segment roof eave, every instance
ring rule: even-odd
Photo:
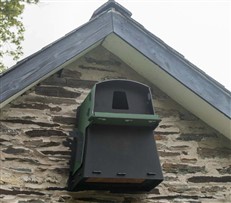
[[[184,57],[148,31],[142,26],[142,27],[133,20],[121,15],[116,12],[113,12],[113,23],[114,33],[135,49],[139,51],[140,53],[151,61],[164,71],[184,85],[187,88],[199,97],[200,97],[212,106],[225,115],[229,118],[231,118],[231,111],[230,107],[231,101],[231,95],[230,91],[206,74],[187,60]]]
[[[137,72],[168,95],[174,100],[210,126],[218,131],[222,134],[231,139],[231,130],[230,109],[231,95],[229,91],[209,76],[189,62],[181,55],[147,30],[135,21],[116,12],[113,12],[113,21],[114,33],[110,34],[103,42],[102,45],[111,52],[120,58]]]

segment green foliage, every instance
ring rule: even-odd
[[[30,4],[34,3],[38,3],[39,0],[0,0],[0,72],[1,72],[6,68],[3,62],[3,57],[7,56],[15,60],[19,59],[23,52],[22,53],[22,48],[21,43],[24,39],[24,33],[25,29],[22,20],[21,14],[23,13],[25,6],[26,3]]]

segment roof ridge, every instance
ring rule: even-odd
[[[132,13],[120,4],[113,0],[109,0],[97,9],[94,12],[90,19],[90,20],[96,17],[97,17],[102,13],[106,11],[108,11],[113,9],[125,16],[130,17],[132,16]]]

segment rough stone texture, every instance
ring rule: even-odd
[[[98,48],[89,53],[29,91],[1,110],[1,130],[0,145],[1,149],[0,176],[0,202],[7,203],[54,203],[63,202],[72,203],[76,202],[81,203],[97,202],[106,203],[178,203],[183,202],[190,203],[231,202],[230,192],[231,188],[231,142],[172,100],[165,94],[138,75],[129,67],[103,48]],[[125,78],[142,82],[152,87],[153,99],[156,112],[163,119],[155,132],[155,136],[165,179],[159,186],[149,193],[135,194],[115,194],[105,191],[67,192],[67,183],[69,172],[70,149],[71,133],[75,127],[76,108],[80,105],[95,83],[107,79],[118,79]]]

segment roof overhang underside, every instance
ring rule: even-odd
[[[174,100],[181,105],[186,109],[198,117],[210,126],[217,130],[226,136],[231,139],[230,131],[231,121],[228,117],[221,112],[215,108],[201,97],[191,90],[181,82],[162,69],[156,64],[151,61],[132,46],[130,45],[115,34],[111,34],[103,41],[102,45],[108,50],[117,56],[141,75],[164,92]]]
[[[40,82],[99,45],[101,45],[121,59],[137,72],[168,95],[177,102],[212,127],[231,139],[230,100],[230,93],[218,84],[212,79],[159,39],[146,30],[135,21],[114,11],[104,13],[77,29],[31,56],[14,67],[6,73],[2,75],[1,82],[2,87],[1,94],[1,106],[5,105],[24,92]]]

